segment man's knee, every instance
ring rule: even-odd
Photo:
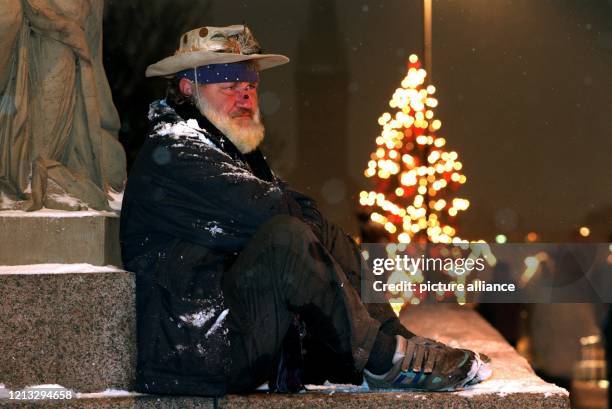
[[[271,240],[272,243],[281,245],[289,243],[296,240],[306,240],[310,241],[314,239],[314,235],[308,225],[297,217],[286,215],[278,215],[271,218],[267,221],[259,228],[254,237],[255,240]]]

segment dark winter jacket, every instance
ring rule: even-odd
[[[164,100],[152,103],[149,115],[153,127],[131,170],[124,196],[121,218],[121,238],[123,262],[126,269],[135,272],[137,281],[138,345],[137,388],[143,392],[206,395],[224,395],[229,367],[229,346],[225,321],[228,311],[224,303],[220,285],[221,276],[260,225],[275,214],[290,214],[304,219],[312,208],[310,223],[316,231],[317,208],[308,204],[311,199],[291,191],[273,175],[259,150],[245,156],[223,135],[192,107],[171,107]]]

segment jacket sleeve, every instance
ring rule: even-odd
[[[290,188],[287,182],[279,180],[283,190],[288,199],[289,202],[292,203],[292,207],[297,207],[300,213],[301,219],[309,225],[317,237],[321,240],[322,238],[322,231],[324,222],[322,214],[320,212],[314,199],[304,194]]]

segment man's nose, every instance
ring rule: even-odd
[[[236,105],[241,108],[243,108],[252,109],[254,105],[255,101],[254,102],[255,98],[254,92],[253,90],[243,89],[239,92],[239,93],[237,97]]]

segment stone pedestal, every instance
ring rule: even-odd
[[[14,211],[0,211],[0,265],[14,265],[56,263],[87,263],[95,265],[110,265],[121,266],[121,261],[119,243],[119,218],[117,214],[112,212],[99,212],[91,211],[73,212],[49,210],[32,212]]]
[[[491,379],[462,391],[433,393],[394,391],[370,391],[364,386],[337,385],[321,386],[309,386],[309,392],[292,395],[269,394],[261,392],[243,396],[232,395],[218,399],[197,397],[155,396],[126,393],[121,396],[112,392],[101,394],[80,394],[72,401],[46,401],[17,403],[0,398],[0,407],[47,408],[186,408],[256,408],[267,409],[300,407],[315,408],[353,408],[357,409],[412,408],[426,409],[431,408],[549,408],[554,409],[569,408],[569,397],[567,391],[543,381],[537,377],[524,359],[487,323],[476,313],[468,309],[449,306],[413,308],[402,316],[403,322],[411,329],[423,335],[433,337],[454,345],[474,349],[487,354],[492,358],[493,375]]]
[[[58,384],[79,391],[98,391],[110,388],[130,389],[133,382],[136,358],[135,337],[135,287],[133,274],[107,264],[120,266],[119,236],[119,219],[115,213],[46,211],[31,213],[6,211],[0,213],[0,340],[0,383],[12,389],[41,384]]]
[[[42,384],[58,384],[79,391],[98,391],[110,388],[130,389],[134,375],[136,353],[135,342],[135,299],[133,274],[117,269],[82,265],[82,272],[65,272],[60,264],[51,270],[36,271],[36,266],[27,266],[33,269],[27,272],[22,268],[11,274],[10,267],[0,267],[0,382],[13,389]]]

